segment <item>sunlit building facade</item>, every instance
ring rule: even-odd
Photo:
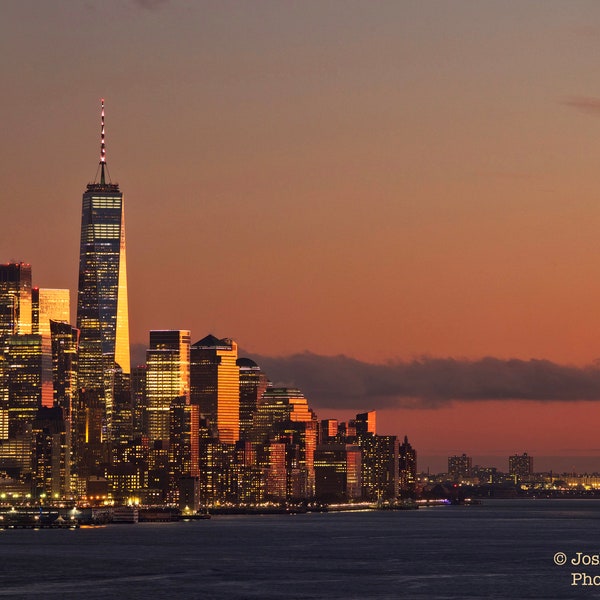
[[[170,434],[170,411],[172,402],[178,398],[184,398],[184,404],[189,404],[190,392],[190,332],[186,330],[159,330],[150,332],[150,346],[146,353],[146,403],[148,434],[151,441],[161,440],[168,442]]]
[[[288,481],[288,474],[286,456],[286,444],[282,442],[274,442],[269,443],[267,448],[268,468],[266,482],[266,495],[268,499],[280,501],[287,499]]]
[[[190,395],[191,403],[199,406],[201,416],[207,419],[211,428],[216,432],[220,441],[229,444],[233,444],[238,441],[240,428],[240,391],[239,382],[240,374],[237,362],[237,343],[229,338],[219,339],[212,335],[208,335],[192,345],[190,356]]]
[[[56,289],[40,288],[34,287],[32,290],[32,332],[44,335],[51,335],[50,321],[70,323],[70,290],[66,289]]]
[[[320,421],[319,434],[319,443],[324,444],[328,443],[334,440],[338,434],[338,419],[325,419]]]
[[[32,334],[32,290],[31,265],[21,262],[15,263],[0,264],[0,337],[15,334]]]
[[[356,429],[356,435],[367,434],[367,433],[376,434],[376,411],[367,411],[369,412],[361,413],[357,414],[354,421],[354,425]]]
[[[308,405],[308,401],[301,391],[295,388],[272,387],[264,393],[253,420],[253,426],[249,436],[252,442],[256,445],[258,456],[258,465],[269,470],[271,484],[267,483],[267,494],[280,484],[273,484],[275,474],[280,477],[279,463],[273,463],[273,457],[281,457],[277,444],[284,444],[285,450],[286,484],[286,494],[288,498],[304,498],[312,496],[314,489],[314,455],[317,443],[318,423],[316,415]]]
[[[261,433],[270,428],[273,424],[286,421],[301,422],[316,422],[317,418],[313,410],[309,407],[307,399],[301,391],[296,388],[278,387],[271,387],[264,394],[253,421],[253,428]]]
[[[80,362],[79,379],[81,388],[102,389],[104,384],[104,371],[117,365],[125,373],[130,373],[128,308],[127,293],[124,209],[123,196],[117,184],[101,182],[89,184],[83,196],[77,317],[77,326],[80,331]]]

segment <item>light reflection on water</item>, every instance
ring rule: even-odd
[[[433,599],[600,598],[600,587],[571,587],[571,565],[558,566],[552,561],[555,552],[600,554],[600,500],[506,500],[485,502],[482,506],[425,508],[417,511],[394,511],[266,516],[221,516],[201,522],[115,525],[99,529],[63,530],[14,530],[0,531],[0,597],[82,599],[131,598],[266,599]],[[591,575],[600,575],[600,566],[583,568]]]

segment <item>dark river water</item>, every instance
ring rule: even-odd
[[[600,598],[600,501],[557,500],[487,501],[482,506],[425,508],[414,511],[385,511],[263,516],[218,516],[208,520],[190,523],[111,525],[101,528],[70,530],[0,530],[0,598],[72,599],[159,598],[241,599],[455,599]]]

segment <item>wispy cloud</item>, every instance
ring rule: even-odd
[[[566,99],[561,102],[565,105],[576,109],[582,112],[596,116],[600,116],[600,98],[590,97],[572,97]]]
[[[251,356],[267,374],[275,384],[297,386],[306,394],[311,404],[318,408],[344,408],[355,409],[400,407],[411,408],[433,408],[445,406],[455,401],[468,401],[514,399],[533,401],[557,401],[600,400],[600,370],[597,366],[579,367],[561,365],[545,360],[505,360],[489,357],[474,361],[449,358],[422,358],[408,362],[391,362],[387,364],[371,364],[344,356],[320,356],[309,352],[283,357]]]

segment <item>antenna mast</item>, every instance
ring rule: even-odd
[[[105,124],[104,120],[105,116],[104,105],[104,100],[102,97],[101,102],[101,140],[100,159],[101,175],[100,184],[105,186],[105,168],[106,160],[105,137]]]

